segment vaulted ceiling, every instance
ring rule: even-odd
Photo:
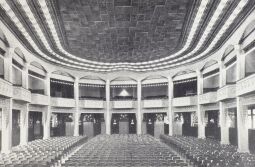
[[[251,0],[11,0],[1,0],[0,18],[27,48],[41,58],[53,63],[71,68],[102,72],[106,72],[119,70],[144,71],[167,69],[193,62],[199,59],[207,56],[222,45],[239,25],[242,21],[254,8],[255,1]]]

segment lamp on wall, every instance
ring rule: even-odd
[[[126,89],[124,89],[120,92],[119,96],[125,97],[130,95],[129,94]]]

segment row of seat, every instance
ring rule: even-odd
[[[99,135],[85,143],[80,149],[61,165],[67,167],[90,166],[112,166],[110,167],[118,166],[122,167],[129,166],[158,166],[173,166],[175,167],[188,166],[187,163],[174,153],[171,150],[167,145],[163,143],[149,135],[140,135],[130,134],[122,135],[117,134],[113,135]]]
[[[73,137],[69,136],[71,137],[57,137],[43,140],[41,139],[30,142],[26,145],[21,145],[17,146],[12,149],[11,153],[5,154],[0,154],[0,167],[47,167],[62,163],[59,161],[66,156],[76,148],[87,141],[87,137]]]
[[[200,139],[195,137],[177,136],[173,136],[161,135],[160,138],[164,143],[168,144],[171,148],[175,150],[185,158],[189,160],[190,164],[197,167],[255,167],[255,155],[247,153],[243,153],[237,152],[237,147],[232,145],[222,145],[219,141],[211,139]]]

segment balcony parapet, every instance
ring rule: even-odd
[[[240,96],[254,92],[255,92],[255,74],[254,74],[252,75],[251,75],[243,79],[238,81],[236,85],[236,95],[239,96]]]
[[[79,100],[79,107],[82,108],[97,109],[103,109],[105,106],[105,101],[101,100],[96,100],[92,99],[94,100],[90,99],[92,100],[88,99],[83,99],[85,100]]]
[[[236,96],[236,85],[234,84],[230,85],[226,85],[223,87],[219,89],[218,88],[217,95],[217,101],[225,100],[235,98]]]
[[[214,92],[209,92],[199,95],[199,104],[204,104],[217,103],[217,92],[216,91]]]
[[[7,97],[7,98],[11,98],[13,95],[13,91],[12,84],[9,82],[1,78],[0,79],[0,96]]]
[[[142,103],[142,107],[145,108],[163,108],[168,107],[168,99],[146,99],[148,100],[143,100]]]
[[[56,97],[51,97],[51,106],[55,107],[68,108],[73,108],[77,105],[75,105],[75,100],[73,99],[66,98]]]
[[[20,86],[13,86],[13,99],[16,100],[22,101],[24,102],[31,103],[31,92],[27,89],[24,88]]]
[[[173,98],[173,102],[172,102],[174,107],[180,107],[189,106],[193,106],[197,105],[197,96],[187,96],[185,97],[181,97]]]
[[[38,105],[46,106],[49,105],[49,100],[48,96],[40,94],[32,93],[31,95],[32,99],[31,100],[31,104]]]
[[[116,101],[111,101],[111,107],[114,109],[129,109],[136,108],[137,101],[131,100],[120,100]]]

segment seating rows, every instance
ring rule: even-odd
[[[171,148],[175,150],[185,158],[188,159],[190,164],[197,167],[255,167],[255,155],[247,153],[241,153],[237,152],[237,147],[232,145],[221,145],[219,141],[211,139],[199,139],[194,137],[176,136],[171,136],[161,135],[160,138],[164,143],[168,144]]]
[[[63,158],[68,155],[73,150],[79,146],[87,141],[87,137],[55,137],[57,138],[52,138],[44,140],[41,139],[30,142],[27,145],[17,146],[13,148],[11,153],[5,154],[0,154],[0,167],[4,166],[5,167],[46,167],[53,166],[60,163],[61,158]]]
[[[126,135],[119,135],[100,135],[90,140],[82,146],[80,150],[79,150],[61,165],[67,167],[90,166],[112,166],[110,167],[118,166],[122,167],[129,166],[140,166],[138,167],[147,166],[173,166],[175,167],[188,166],[187,163],[174,153],[171,150],[167,145],[152,137],[148,135],[136,135],[132,134]]]

